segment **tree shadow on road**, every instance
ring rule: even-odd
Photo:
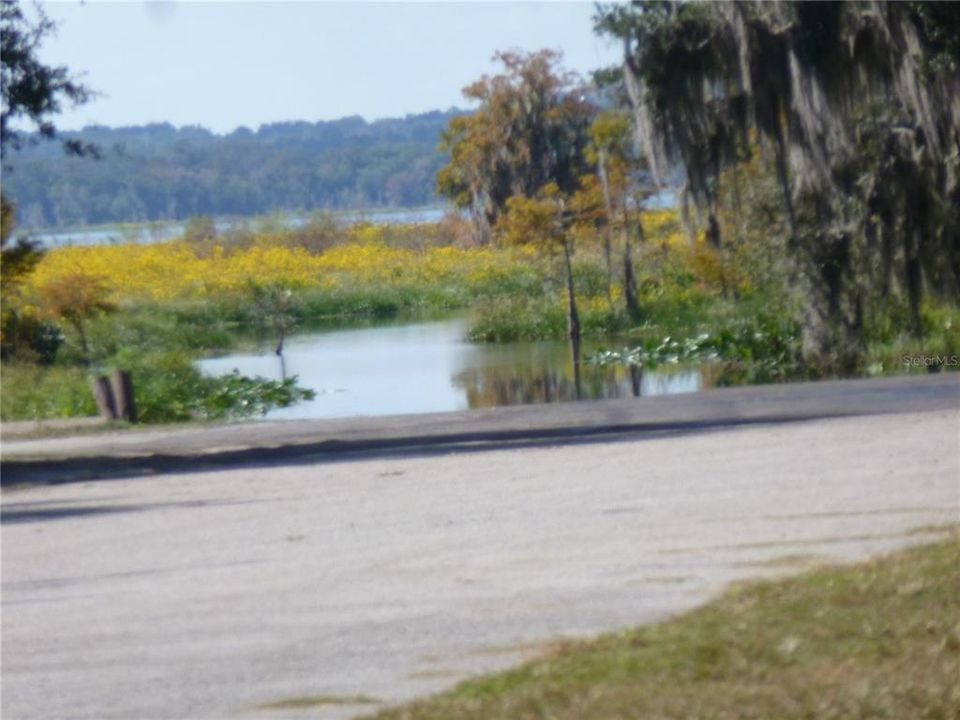
[[[356,440],[329,440],[272,447],[256,447],[212,453],[188,454],[155,454],[135,457],[95,456],[64,459],[14,460],[1,462],[0,486],[7,489],[43,485],[53,485],[96,480],[125,479],[163,474],[178,474],[219,471],[229,469],[304,465],[381,458],[427,457],[459,453],[480,453],[499,450],[657,439],[750,426],[804,422],[819,419],[826,416],[814,415],[768,416],[760,419],[706,420],[657,423],[637,423],[457,433],[440,435],[379,438]],[[830,417],[844,416],[833,412]]]

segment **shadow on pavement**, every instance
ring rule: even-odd
[[[140,504],[95,504],[73,503],[57,501],[51,502],[15,502],[5,501],[0,508],[0,522],[7,524],[27,523],[71,519],[103,515],[150,511],[177,508],[203,508],[213,506],[222,506],[265,502],[258,500],[225,500],[223,501],[201,501],[167,502]]]
[[[651,423],[635,423],[592,426],[473,432],[409,437],[354,440],[329,440],[272,447],[256,447],[212,453],[184,454],[154,454],[131,457],[111,456],[95,456],[58,459],[3,461],[0,483],[5,489],[20,486],[51,485],[96,480],[119,479],[164,474],[209,472],[240,467],[260,468],[282,465],[308,465],[326,462],[338,462],[371,458],[424,457],[464,452],[478,453],[499,450],[659,438],[748,426],[801,422],[819,419],[824,415],[769,416],[756,419],[733,419]],[[842,417],[834,412],[830,417]]]

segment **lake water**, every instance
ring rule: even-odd
[[[173,239],[183,235],[185,225],[179,222],[163,221],[154,223],[142,223],[102,229],[81,228],[73,230],[35,233],[30,236],[45,247],[55,247],[75,245],[95,245],[125,242],[150,243]],[[348,224],[363,220],[379,224],[402,224],[438,222],[447,210],[442,207],[365,211],[338,211],[332,214],[337,219]],[[241,226],[250,219],[219,219],[214,223],[218,234]],[[288,227],[300,227],[310,222],[310,217],[291,215],[280,220]]]
[[[461,317],[436,321],[395,323],[295,335],[286,340],[283,360],[275,355],[266,340],[262,351],[204,360],[198,363],[203,373],[214,376],[238,370],[241,374],[276,379],[296,375],[300,385],[315,390],[317,399],[267,413],[267,419],[301,419],[420,413],[575,400],[577,396],[569,347],[565,342],[526,342],[495,344],[476,344],[465,341],[468,319]],[[698,391],[702,384],[699,370],[646,371],[633,379],[625,368],[599,368],[583,365],[581,375],[581,399],[627,397],[638,393],[643,396]],[[584,342],[584,353],[594,352],[602,343]]]
[[[132,223],[119,227],[94,229],[84,228],[64,231],[28,232],[31,237],[45,247],[55,247],[75,245],[93,245],[125,242],[150,243],[173,239],[182,235],[185,227],[183,223],[170,221],[159,221],[152,223]],[[444,207],[429,207],[425,208],[413,208],[383,209],[367,211],[335,211],[333,216],[346,223],[351,223],[363,220],[378,224],[402,224],[438,222],[450,208]],[[650,197],[646,202],[647,208],[656,209],[675,206],[676,201],[675,191],[667,190]],[[217,219],[215,226],[218,232],[225,232],[244,223],[250,219]],[[309,216],[288,215],[281,220],[287,227],[300,227],[311,221]]]

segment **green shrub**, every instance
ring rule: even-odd
[[[559,339],[566,337],[568,329],[566,299],[562,294],[555,293],[533,298],[522,296],[492,298],[480,303],[476,310],[468,332],[468,339],[475,342],[506,342],[522,340],[536,340]],[[582,337],[601,337],[626,331],[631,322],[621,306],[611,308],[604,301],[583,301],[578,306]]]
[[[599,297],[606,296],[608,287],[606,269],[602,265],[592,260],[579,260],[573,264],[574,284],[576,294],[578,298]]]
[[[84,369],[73,367],[48,367],[35,365],[4,363],[0,377],[2,388],[2,403],[0,407],[0,416],[4,421],[13,420],[46,419],[89,416],[96,415],[97,409],[89,386],[88,375]]]
[[[190,355],[227,349],[233,346],[235,341],[230,323],[217,316],[215,307],[202,308],[197,306],[179,304],[164,306],[150,304],[128,308],[109,316],[102,316],[91,323],[88,332],[93,362],[104,362],[124,351],[148,354],[160,351],[178,352]]]
[[[212,419],[237,418],[266,413],[271,408],[289,406],[301,400],[308,400],[314,397],[313,391],[296,386],[296,377],[281,381],[247,377],[236,373],[214,378],[203,376],[195,366],[178,353],[165,353],[138,357],[128,351],[122,353],[112,361],[111,365],[130,371],[133,383],[135,399],[141,422],[149,423],[181,421],[191,419]]]
[[[889,318],[874,318],[871,328],[872,334],[868,348],[866,365],[869,373],[874,375],[907,372],[927,372],[958,369],[957,358],[960,358],[960,308],[928,300],[921,307],[923,337],[917,338],[908,331],[909,323],[898,321],[902,317],[906,317],[906,309],[896,308]],[[925,362],[909,362],[915,360],[925,359]],[[878,332],[877,327],[881,328],[886,332]]]
[[[8,310],[3,316],[0,351],[3,360],[44,365],[52,365],[64,340],[62,332],[56,324],[46,321],[40,321],[33,315],[21,313],[16,310]]]
[[[126,349],[108,363],[91,371],[77,367],[46,367],[22,364],[4,364],[2,370],[2,404],[0,410],[3,420],[47,419],[92,416],[98,413],[90,388],[90,376],[101,372],[105,374],[115,367],[130,371],[140,421],[146,423],[174,422],[192,419],[240,418],[264,413],[275,407],[286,407],[299,401],[313,398],[314,392],[297,386],[295,378],[279,381],[241,376],[237,373],[214,378],[203,376],[194,365],[177,352],[142,355],[133,349]]]
[[[778,316],[761,316],[755,319],[739,319],[712,332],[705,332],[695,336],[675,337],[649,336],[634,346],[620,350],[602,350],[587,359],[590,363],[602,366],[616,364],[654,369],[660,366],[683,363],[715,363],[714,383],[718,385],[733,385],[751,383],[783,381],[803,376],[806,372],[800,358],[800,327],[797,322]]]
[[[475,342],[503,342],[563,337],[566,332],[567,324],[564,306],[551,297],[530,298],[522,296],[516,297],[497,297],[483,302],[477,309],[468,332],[468,338]]]

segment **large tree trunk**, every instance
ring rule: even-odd
[[[910,316],[910,321],[912,333],[916,339],[923,339],[923,326],[920,311],[923,289],[921,264],[918,255],[918,240],[916,230],[908,230],[905,245],[905,283],[907,292]]]
[[[568,322],[568,336],[570,343],[573,365],[575,386],[577,398],[581,396],[580,356],[581,331],[575,296],[574,280],[572,266],[572,252],[571,243],[568,238],[564,238],[563,242],[568,308],[567,318]]]
[[[807,248],[805,273],[806,297],[802,335],[802,353],[809,367],[820,374],[847,376],[860,372],[865,352],[863,332],[863,314],[862,297],[856,286],[851,259],[852,238],[848,234],[827,229],[807,237],[802,245]],[[822,227],[830,227],[825,218]]]

